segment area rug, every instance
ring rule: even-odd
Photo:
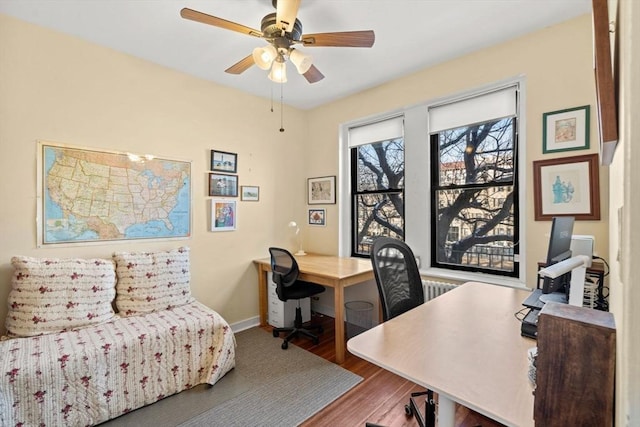
[[[237,333],[236,367],[212,387],[201,385],[102,424],[103,427],[122,427],[145,426],[162,427],[239,426],[282,427],[298,425],[359,383],[362,378],[324,359],[293,345],[287,350],[280,349],[281,340],[273,338],[271,334],[258,328],[251,329]]]

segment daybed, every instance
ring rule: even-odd
[[[189,289],[189,248],[180,248],[173,251],[150,253],[115,253],[113,260],[95,259],[75,259],[69,260],[16,257],[12,259],[14,270],[6,327],[10,337],[0,341],[0,426],[78,426],[95,425],[199,384],[214,384],[235,366],[235,338],[228,324],[219,314],[194,300]],[[111,309],[114,296],[118,314]]]

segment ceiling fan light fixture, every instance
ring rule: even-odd
[[[271,66],[274,60],[278,55],[277,51],[275,47],[271,45],[266,45],[268,46],[255,48],[252,53],[252,56],[256,65],[260,68],[264,70],[268,70]]]
[[[285,62],[281,62],[277,60],[273,64],[269,73],[268,78],[272,81],[278,83],[283,83],[287,82],[286,67]]]
[[[328,32],[323,33],[303,34],[303,26],[297,15],[302,0],[271,0],[277,12],[268,14],[261,19],[260,30],[188,8],[182,8],[179,14],[182,18],[247,35],[264,40],[268,45],[264,47],[254,49],[251,53],[224,71],[236,75],[244,72],[255,64],[259,68],[266,71],[272,69],[268,76],[271,80],[282,83],[287,82],[285,61],[290,58],[299,73],[310,83],[315,83],[323,79],[324,75],[317,69],[310,56],[292,49],[293,45],[315,46],[350,47],[368,48],[372,47],[375,41],[375,34],[373,30]]]
[[[307,72],[310,68],[313,62],[312,56],[303,53],[300,51],[295,49],[291,49],[290,52],[289,57],[292,62],[296,67],[299,74],[303,74]]]

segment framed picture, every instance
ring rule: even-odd
[[[573,216],[578,220],[600,220],[599,174],[597,153],[588,155],[537,161],[533,161],[535,220],[550,220],[555,216]]]
[[[241,186],[241,200],[246,201],[259,201],[259,187],[257,186]]]
[[[335,176],[329,176],[325,177],[308,178],[308,204],[336,204],[335,185]]]
[[[209,196],[238,197],[238,175],[229,175],[223,174],[209,173]]]
[[[590,105],[550,112],[543,114],[543,153],[548,153],[575,150],[589,149],[589,135]]]
[[[91,244],[119,243],[136,240],[171,239],[184,239],[192,236],[192,165],[190,161],[84,147],[41,141],[37,142],[37,164],[37,246],[63,246]],[[102,172],[111,170],[114,165],[118,166],[119,173],[111,176],[111,180]],[[109,184],[118,188],[116,195],[106,189]],[[153,191],[142,192],[146,188],[153,188]]]
[[[223,231],[231,231],[236,230],[237,226],[236,204],[236,200],[226,199],[211,199],[211,213],[210,230],[214,232]]]
[[[315,226],[326,226],[326,213],[325,209],[308,209],[308,224]]]
[[[237,173],[237,154],[235,153],[226,152],[214,150],[211,150],[211,165],[210,170],[231,173]]]

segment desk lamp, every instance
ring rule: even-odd
[[[294,228],[296,229],[295,233],[298,241],[299,249],[299,250],[294,254],[298,256],[302,256],[306,255],[306,253],[302,248],[302,240],[300,234],[300,230],[295,221],[291,221],[288,225],[289,227]]]
[[[578,255],[550,266],[543,269],[539,270],[538,274],[543,277],[548,277],[552,279],[556,278],[571,271],[570,290],[568,304],[576,306],[582,306],[583,304],[584,284],[586,276],[586,268],[590,260],[588,256],[582,255]]]

